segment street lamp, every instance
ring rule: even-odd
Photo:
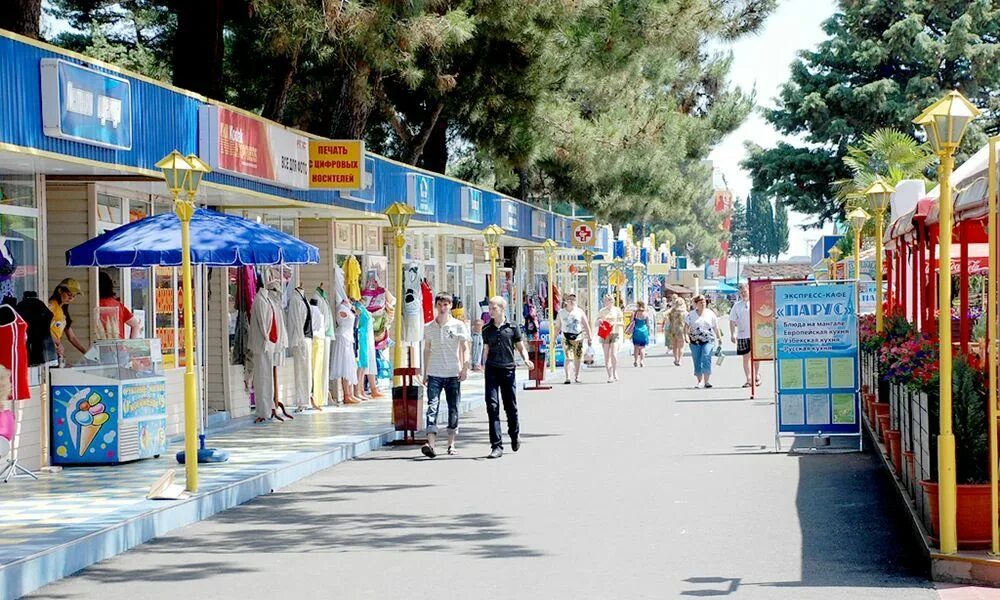
[[[587,279],[587,286],[588,290],[587,297],[587,305],[588,321],[593,322],[593,313],[592,308],[594,303],[593,300],[593,287],[592,264],[595,254],[592,250],[587,249],[582,253],[586,265]]]
[[[396,202],[389,206],[385,212],[394,236],[395,286],[395,296],[400,303],[403,296],[403,251],[406,242],[405,233],[410,219],[415,212],[413,208],[404,203]],[[402,312],[397,310],[393,325],[393,369],[399,369],[402,365]],[[399,376],[394,376],[394,385],[401,385],[401,380]]]
[[[938,300],[940,373],[940,424],[938,440],[940,503],[940,550],[944,555],[957,552],[957,535],[956,530],[957,510],[956,501],[955,442],[952,426],[952,342],[950,322],[951,298],[951,255],[953,216],[951,177],[954,166],[954,153],[958,147],[969,123],[981,112],[957,91],[951,91],[927,109],[912,122],[923,127],[928,141],[941,160],[938,172],[939,188],[939,296]]]
[[[541,244],[547,258],[548,272],[548,307],[549,355],[550,371],[555,371],[556,366],[555,362],[554,321],[554,282],[555,252],[559,245],[550,238]]]
[[[864,192],[875,214],[876,224],[875,242],[876,258],[876,272],[875,276],[876,286],[876,324],[877,330],[880,334],[884,329],[883,292],[883,237],[884,215],[892,195],[895,191],[893,187],[883,180],[879,178]]]
[[[849,212],[847,216],[854,231],[854,270],[855,280],[860,282],[860,245],[862,230],[870,216],[862,207],[857,207]]]
[[[181,282],[182,288],[185,366],[184,385],[185,461],[186,489],[192,493],[198,491],[198,414],[197,381],[194,366],[195,359],[192,281],[190,250],[190,223],[194,210],[194,200],[203,176],[212,170],[193,153],[185,157],[175,150],[155,164],[161,171],[174,201],[174,209],[181,226],[182,260]],[[187,197],[181,199],[182,190]]]
[[[482,231],[489,254],[491,269],[491,278],[488,293],[491,298],[497,294],[496,290],[497,272],[496,263],[498,256],[498,244],[501,237],[505,234],[505,230],[495,224],[491,224]]]
[[[828,251],[830,260],[831,270],[831,274],[829,278],[834,280],[838,279],[837,274],[837,264],[844,253],[837,247],[835,246]]]

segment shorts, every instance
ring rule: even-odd
[[[619,334],[615,333],[610,333],[607,338],[602,338],[602,342],[605,344],[614,344],[618,342],[619,338]]]
[[[582,359],[583,355],[583,340],[580,336],[573,340],[570,340],[564,337],[563,339],[564,353],[567,360],[571,359],[575,360]]]
[[[751,350],[750,339],[748,338],[738,338],[737,341],[737,355],[745,355],[749,354]]]

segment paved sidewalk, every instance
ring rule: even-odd
[[[459,456],[427,460],[414,448],[387,448],[327,470],[244,505],[174,532],[39,591],[35,598],[174,599],[178,597],[245,598],[385,598],[403,594],[452,598],[675,598],[717,596],[766,600],[835,599],[937,599],[939,594],[920,573],[906,528],[878,462],[872,454],[794,455],[772,453],[774,409],[769,369],[760,398],[749,401],[738,360],[727,358],[711,390],[694,390],[689,361],[675,368],[658,349],[643,370],[624,365],[621,383],[604,384],[602,368],[585,371],[583,385],[555,385],[551,392],[519,393],[523,436],[521,451],[490,461],[483,411],[474,411],[463,420]]]
[[[208,517],[341,462],[379,448],[398,437],[391,423],[391,401],[381,400],[351,406],[327,407],[323,413],[309,411],[293,415],[295,420],[254,425],[247,419],[208,436],[209,446],[229,451],[229,462],[199,465],[200,490],[193,498],[183,501],[151,501],[144,498],[153,482],[168,469],[175,469],[178,483],[184,484],[184,467],[173,458],[183,443],[173,443],[165,456],[112,467],[68,467],[57,473],[38,473],[38,481],[23,476],[0,486],[0,598],[13,598],[177,528]],[[483,376],[476,374],[462,386],[464,410],[482,404]]]

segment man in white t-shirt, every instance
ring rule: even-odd
[[[571,358],[575,366],[573,381],[580,383],[579,377],[583,355],[583,339],[580,337],[585,335],[588,347],[591,345],[591,328],[585,312],[577,306],[575,294],[568,294],[565,298],[565,307],[559,311],[556,327],[556,331],[561,333],[563,338],[565,379],[564,384],[571,384],[570,369]]]
[[[737,354],[742,356],[746,382],[743,387],[751,387],[751,368],[758,386],[760,385],[759,372],[759,364],[751,362],[751,323],[748,288],[746,283],[740,283],[739,288],[739,298],[734,304],[730,313],[730,323],[731,339],[737,346]]]
[[[422,453],[430,459],[437,455],[434,447],[438,430],[437,424],[441,391],[445,391],[448,407],[448,455],[456,454],[455,443],[459,418],[460,382],[466,379],[469,366],[469,345],[470,335],[464,323],[451,315],[452,295],[447,293],[438,293],[435,299],[435,319],[425,326],[423,360],[422,364],[423,380],[427,395],[426,428],[427,442],[421,449]]]

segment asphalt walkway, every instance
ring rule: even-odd
[[[586,371],[583,384],[519,394],[524,442],[520,451],[491,461],[482,408],[463,420],[459,456],[425,459],[415,447],[389,447],[331,468],[208,520],[181,529],[40,590],[32,598],[186,598],[383,598],[414,595],[447,598],[675,598],[721,596],[752,599],[938,599],[909,550],[914,547],[875,456],[868,454],[792,455],[772,452],[774,408],[770,373],[757,400],[749,400],[737,359],[729,356],[709,390],[692,389],[689,361],[675,368],[659,347],[643,369],[624,366],[620,383],[606,384],[600,368]]]

